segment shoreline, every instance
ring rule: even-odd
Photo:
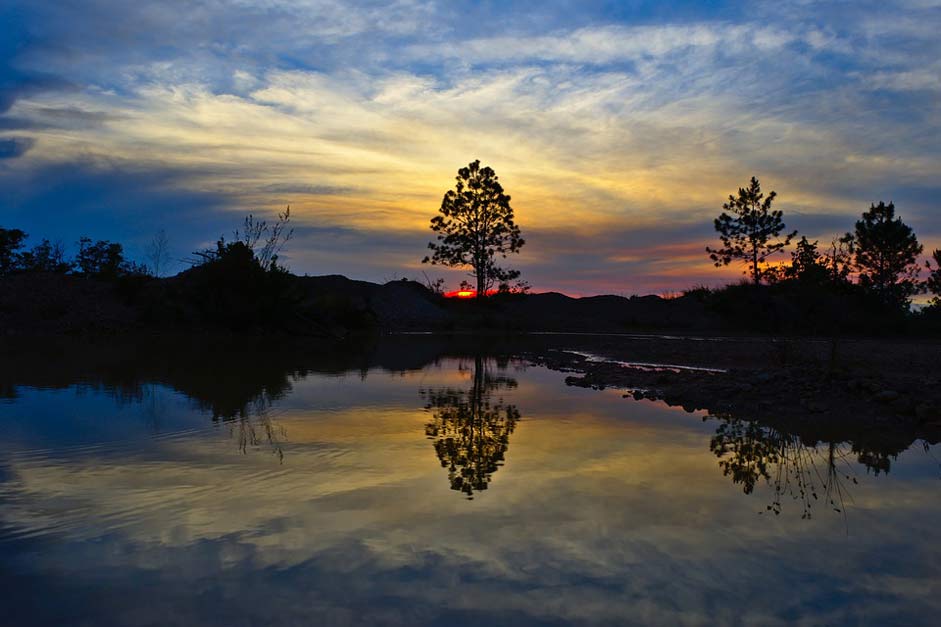
[[[526,356],[535,364],[568,374],[565,380],[567,385],[601,390],[611,388],[622,390],[625,400],[662,402],[690,413],[705,412],[704,420],[710,417],[746,421],[798,436],[807,443],[848,441],[865,448],[884,450],[890,455],[906,448],[919,438],[931,443],[941,442],[941,372],[901,372],[890,367],[878,370],[848,366],[842,362],[833,368],[807,364],[731,368],[723,372],[691,368],[671,368],[671,364],[661,364],[657,367],[628,366],[615,359],[593,360],[572,351],[560,350]],[[891,352],[891,342],[881,341],[882,349]]]

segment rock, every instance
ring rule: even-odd
[[[873,400],[883,403],[889,403],[895,401],[900,397],[899,393],[893,390],[882,390],[874,395]]]
[[[829,410],[829,406],[824,403],[814,401],[810,401],[806,406],[808,411],[812,413],[824,413]]]

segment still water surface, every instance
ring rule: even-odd
[[[566,387],[564,374],[529,365],[523,360],[425,349],[413,360],[403,359],[401,343],[378,358],[318,357],[313,364],[281,363],[273,355],[219,356],[212,367],[190,360],[154,366],[143,353],[57,374],[55,362],[0,387],[0,625],[588,624],[937,624],[941,618],[941,516],[938,451],[922,442],[888,455],[842,442],[805,444],[799,439],[728,416],[711,417],[603,391]]]

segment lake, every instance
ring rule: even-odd
[[[32,346],[5,354],[0,394],[0,577],[2,625],[326,625],[785,624],[938,624],[941,607],[941,468],[938,448],[919,441],[882,449],[846,441],[814,442],[730,415],[712,415],[625,397],[623,390],[566,387],[565,374],[534,365],[510,347],[477,340],[414,336],[337,346],[238,341]]]

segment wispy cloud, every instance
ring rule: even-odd
[[[690,10],[669,21],[652,14],[585,13],[575,28],[565,28],[558,8],[551,4],[522,21],[523,5],[509,4],[500,16],[478,7],[428,2],[369,3],[205,0],[184,5],[168,0],[140,5],[99,0],[92,3],[38,2],[15,13],[10,29],[35,34],[10,55],[4,114],[0,116],[0,137],[31,149],[9,152],[3,185],[35,185],[35,172],[72,163],[115,161],[142,170],[188,172],[177,182],[196,195],[218,195],[233,213],[291,206],[301,224],[371,233],[376,264],[355,263],[366,279],[417,272],[420,248],[411,262],[378,233],[395,234],[396,241],[419,241],[458,167],[477,157],[495,168],[512,196],[524,232],[596,233],[697,224],[705,236],[723,198],[754,174],[780,193],[780,205],[788,214],[822,214],[852,218],[874,200],[907,197],[901,213],[916,215],[930,233],[941,151],[941,111],[937,108],[940,9],[932,2],[789,5],[755,3],[748,12]],[[536,250],[540,237],[532,237],[521,262],[539,288],[556,289],[577,252],[561,248]],[[630,273],[629,282],[650,284],[647,267],[612,268],[605,286]],[[612,240],[598,260],[636,257]],[[318,273],[316,256],[298,253],[298,270]],[[129,235],[140,230],[116,206],[114,220]],[[584,276],[586,293],[602,287],[598,279]],[[665,228],[662,252],[679,242]],[[102,206],[114,196],[102,186]]]

